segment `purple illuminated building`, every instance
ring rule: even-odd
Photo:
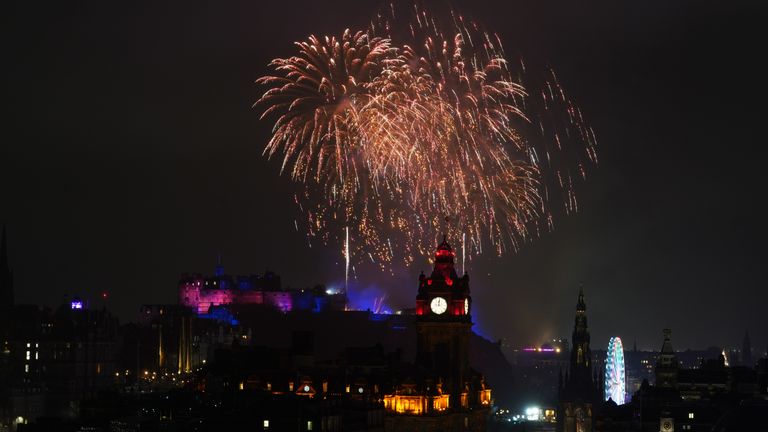
[[[214,276],[207,276],[200,274],[183,274],[178,284],[179,304],[188,307],[200,315],[206,315],[212,312],[210,308],[247,305],[262,305],[286,312],[297,310],[319,311],[331,309],[336,310],[344,310],[346,303],[346,293],[328,293],[323,285],[311,289],[295,290],[286,290],[282,288],[280,277],[272,272],[266,272],[262,275],[232,276],[224,274],[223,266],[217,265]]]
[[[199,314],[206,314],[212,306],[226,306],[232,304],[260,304],[269,305],[285,312],[291,311],[293,307],[291,293],[281,289],[280,277],[268,271],[263,275],[239,276],[235,277],[223,274],[222,266],[218,266],[215,276],[206,276],[199,274],[183,275],[179,283],[179,303],[193,309]]]

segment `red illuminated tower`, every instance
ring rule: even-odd
[[[430,276],[420,275],[416,303],[417,357],[415,365],[401,369],[390,392],[383,397],[386,413],[385,431],[479,432],[487,430],[487,419],[492,402],[491,391],[481,374],[469,366],[469,345],[472,324],[470,312],[471,304],[468,275],[458,276],[454,267],[455,253],[444,238],[435,253],[433,270]]]
[[[443,378],[450,394],[457,396],[463,391],[469,368],[468,345],[472,325],[470,312],[471,302],[468,274],[458,277],[454,267],[455,254],[445,238],[437,248],[434,259],[435,264],[431,275],[427,277],[422,273],[419,278],[419,287],[416,302],[417,319],[416,324],[418,336],[417,343],[417,360],[420,365],[435,372]],[[457,406],[461,398],[452,396],[451,405]]]

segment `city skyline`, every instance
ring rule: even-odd
[[[1,223],[7,224],[17,303],[57,304],[65,293],[93,296],[109,291],[109,306],[125,321],[135,320],[140,304],[175,302],[177,280],[182,272],[212,273],[218,255],[230,274],[277,272],[288,287],[343,284],[345,267],[339,245],[322,246],[294,228],[293,186],[286,176],[278,176],[279,163],[260,156],[271,127],[249,108],[263,90],[252,82],[266,72],[267,62],[310,34],[334,33],[345,23],[364,24],[377,5],[344,2],[334,9],[301,2],[299,15],[292,4],[184,5],[175,8],[140,2],[123,10],[113,5],[14,5],[8,40],[14,40],[11,65],[6,72],[10,134],[0,153]],[[560,4],[553,10],[530,4],[501,7],[490,1],[458,5],[502,35],[506,44],[551,62],[595,129],[601,163],[583,186],[579,212],[559,221],[554,231],[501,258],[486,254],[469,263],[477,331],[492,340],[504,338],[521,345],[569,335],[578,285],[584,284],[594,348],[607,346],[609,336],[621,336],[625,343],[654,351],[661,343],[661,328],[673,328],[676,348],[737,347],[748,330],[756,350],[763,350],[768,339],[759,305],[767,303],[762,244],[766,239],[757,156],[752,158],[760,136],[761,94],[749,82],[760,75],[755,54],[759,48],[757,7],[748,3],[696,5],[693,1],[621,6],[602,1],[588,7]],[[387,272],[359,264],[351,290],[374,289],[386,294],[392,308],[409,307],[418,272],[432,266],[425,260]],[[727,83],[728,91],[714,91],[713,83]]]

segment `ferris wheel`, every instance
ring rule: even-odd
[[[623,346],[620,337],[611,337],[606,355],[606,362],[604,388],[604,400],[612,399],[616,404],[621,405],[625,403],[626,383]]]

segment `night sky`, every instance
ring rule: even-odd
[[[175,303],[177,279],[182,272],[212,272],[219,252],[228,273],[241,274],[274,270],[291,287],[342,283],[345,271],[339,245],[308,244],[303,233],[294,230],[293,186],[286,176],[279,177],[279,163],[260,156],[272,126],[250,108],[263,89],[252,82],[266,72],[270,58],[293,55],[292,42],[313,34],[335,34],[365,25],[381,3],[362,1],[229,1],[33,2],[5,2],[2,19],[3,126],[0,147],[0,222],[8,225],[10,260],[15,271],[17,302],[58,305],[67,294],[93,298],[102,290],[111,293],[107,303],[125,321],[134,319],[141,303]],[[768,343],[765,186],[766,86],[766,8],[757,1],[476,1],[457,2],[458,8],[500,34],[507,48],[550,62],[598,135],[600,165],[582,189],[580,213],[559,222],[556,229],[512,256],[478,258],[470,267],[477,330],[490,339],[507,338],[514,344],[536,343],[552,337],[570,335],[579,283],[584,282],[593,347],[604,347],[613,334],[646,349],[659,349],[662,328],[672,327],[675,347],[739,346],[746,329],[761,352]],[[413,307],[418,272],[430,267],[424,261],[409,269],[396,269],[396,276],[360,267],[354,289],[385,293],[392,308]]]

